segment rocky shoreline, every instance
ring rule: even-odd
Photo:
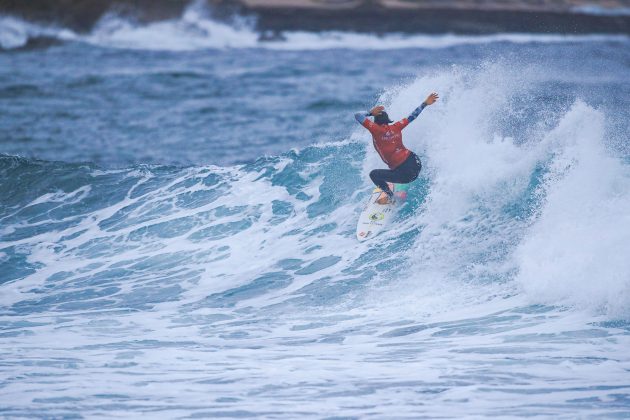
[[[219,19],[239,15],[254,17],[259,31],[273,34],[288,30],[305,30],[309,31],[336,30],[383,33],[388,32],[484,34],[502,32],[555,33],[607,33],[630,34],[630,0],[600,0],[594,8],[593,1],[577,0],[326,0],[205,0],[212,7],[213,13]],[[111,12],[132,17],[142,22],[177,18],[190,2],[183,0],[0,0],[0,14],[18,16],[27,20],[59,24],[78,31],[89,31],[104,14]]]
[[[586,2],[570,1],[471,1],[467,0],[417,1],[408,0],[354,1],[327,1],[306,0],[299,2],[288,0],[242,0],[247,6],[245,10],[256,15],[259,29],[275,31],[290,30],[343,30],[381,32],[401,32],[483,34],[503,32],[554,33],[630,33],[630,14],[615,14],[615,11],[630,11],[630,2],[608,2],[609,8],[601,10],[600,14],[582,12],[587,6]]]

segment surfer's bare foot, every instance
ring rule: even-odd
[[[389,204],[393,201],[392,196],[386,193],[382,193],[380,197],[376,200],[376,203],[383,205]]]

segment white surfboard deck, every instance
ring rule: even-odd
[[[384,229],[391,221],[394,217],[400,204],[406,199],[406,195],[407,185],[390,184],[391,189],[393,185],[394,197],[394,201],[387,204],[378,204],[376,201],[383,193],[381,189],[377,187],[372,192],[369,199],[366,204],[361,213],[357,224],[356,235],[357,239],[361,242],[374,237]],[[402,187],[399,192],[397,187]]]

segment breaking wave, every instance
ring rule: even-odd
[[[384,98],[393,114],[405,113],[428,84],[446,95],[444,104],[424,114],[421,122],[406,129],[409,146],[425,155],[425,176],[410,190],[414,200],[402,211],[400,220],[380,240],[367,244],[355,244],[353,228],[366,188],[367,170],[379,164],[373,153],[365,157],[365,134],[358,132],[346,142],[320,145],[235,167],[134,167],[123,170],[105,170],[90,166],[26,160],[8,156],[2,156],[3,198],[1,244],[5,288],[16,289],[3,304],[66,307],[120,306],[137,298],[139,288],[156,295],[156,302],[170,299],[190,304],[198,300],[188,294],[214,296],[239,304],[253,297],[275,303],[294,300],[296,291],[308,289],[315,294],[347,284],[346,293],[366,293],[375,278],[403,276],[448,283],[496,285],[524,295],[536,303],[583,306],[621,316],[627,316],[630,265],[626,257],[630,233],[629,166],[606,150],[604,139],[606,130],[603,114],[580,100],[557,117],[554,127],[543,128],[535,122],[519,135],[505,136],[501,122],[517,83],[492,65],[476,77],[466,76],[456,70],[431,79],[422,78],[401,90],[389,92]],[[336,291],[334,300],[343,300],[343,294]],[[477,102],[493,105],[475,108]]]

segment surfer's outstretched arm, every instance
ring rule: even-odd
[[[407,117],[408,123],[409,123],[416,119],[425,107],[434,103],[440,98],[439,97],[437,93],[431,93],[427,98],[422,104],[418,107]]]
[[[409,123],[415,120],[427,105],[424,101],[423,103],[414,110],[407,118],[407,119]]]

